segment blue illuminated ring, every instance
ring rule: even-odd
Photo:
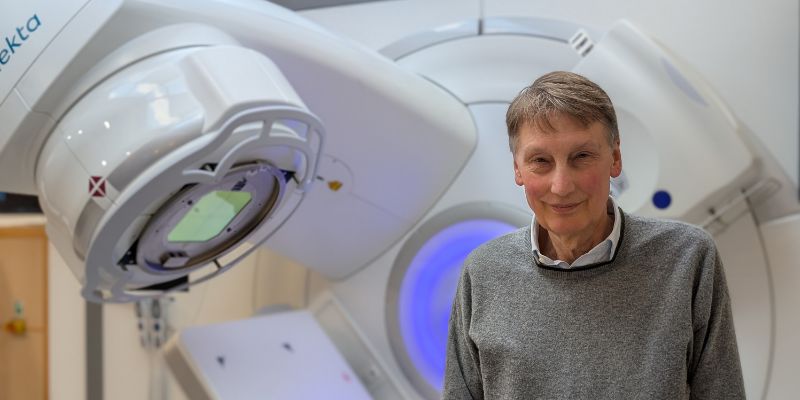
[[[531,214],[503,204],[484,202],[477,202],[456,206],[442,212],[427,220],[412,233],[399,251],[391,272],[387,292],[387,331],[392,349],[403,371],[417,390],[427,398],[439,398],[443,382],[445,361],[448,319],[463,261],[471,251],[486,242],[530,223]]]

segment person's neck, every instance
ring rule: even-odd
[[[604,220],[599,223],[604,229],[593,229],[589,234],[563,235],[555,235],[539,225],[539,240],[542,253],[553,260],[561,260],[571,264],[582,255],[588,252],[607,237],[608,237],[613,229],[614,222],[612,216],[606,215]]]

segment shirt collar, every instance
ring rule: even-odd
[[[534,215],[531,223],[531,240],[533,255],[538,258],[539,262],[546,265],[568,269],[569,268],[581,266],[599,262],[609,261],[613,258],[621,233],[621,220],[619,208],[614,198],[610,196],[607,203],[607,211],[609,215],[613,215],[613,227],[609,236],[586,253],[579,257],[571,264],[561,260],[553,260],[543,254],[539,251],[538,234],[538,230],[539,226]]]

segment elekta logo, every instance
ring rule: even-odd
[[[16,27],[16,31],[10,36],[6,36],[0,46],[0,70],[10,62],[13,56],[22,46],[30,36],[34,32],[41,26],[41,22],[37,14],[35,14],[22,26]]]

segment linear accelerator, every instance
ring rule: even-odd
[[[603,31],[566,21],[528,17],[474,17],[422,31],[400,32],[390,44],[374,49],[336,35],[336,21],[347,24],[346,8],[331,8],[326,29],[287,9],[256,0],[65,0],[56,4],[40,0],[14,6],[0,17],[0,34],[5,34],[7,46],[0,53],[0,190],[39,195],[50,238],[83,287],[83,297],[96,302],[125,302],[155,297],[214,278],[263,244],[328,277],[332,288],[313,302],[309,312],[346,364],[342,379],[351,372],[373,399],[437,398],[442,383],[446,321],[462,259],[476,245],[530,222],[530,212],[519,189],[513,185],[503,120],[508,101],[535,77],[555,69],[578,71],[603,86],[616,105],[622,140],[624,174],[610,184],[625,211],[701,224],[716,236],[728,276],[748,397],[782,399],[800,390],[791,372],[800,368],[800,345],[791,339],[800,322],[793,308],[800,304],[797,242],[800,238],[800,213],[793,186],[758,141],[696,72],[628,21],[621,21]],[[169,350],[184,368],[172,366],[187,392],[217,397],[226,383],[210,376],[205,366],[191,366],[197,355],[181,332]],[[314,321],[301,317],[284,319],[281,326],[313,330]],[[213,341],[227,345],[223,335]]]

